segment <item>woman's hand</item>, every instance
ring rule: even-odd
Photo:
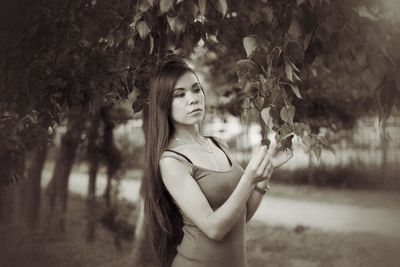
[[[267,154],[270,157],[274,168],[278,168],[290,160],[293,156],[293,152],[290,148],[282,149],[279,145],[275,144],[274,144],[270,146],[270,147]]]
[[[247,166],[243,175],[244,179],[248,179],[252,184],[256,184],[262,181],[269,180],[271,176],[272,172],[274,168],[269,154],[266,146],[261,146],[259,150],[251,159]]]

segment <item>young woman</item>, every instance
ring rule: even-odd
[[[244,171],[230,156],[227,146],[218,138],[202,135],[201,126],[205,111],[205,99],[204,92],[196,75],[182,60],[176,59],[164,62],[151,81],[149,100],[146,157],[145,207],[150,231],[150,236],[161,266],[186,267],[215,267],[219,266],[242,267],[246,266],[245,223],[250,220],[258,207],[266,190],[273,170],[273,165],[266,147],[261,146]]]

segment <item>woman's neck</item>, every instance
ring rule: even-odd
[[[176,125],[175,128],[175,133],[173,137],[174,138],[175,138],[182,141],[191,142],[195,141],[196,142],[200,141],[200,142],[204,140],[203,135],[200,133],[198,125],[192,125],[188,126],[184,125]]]

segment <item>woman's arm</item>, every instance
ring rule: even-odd
[[[254,190],[253,190],[246,204],[246,222],[247,222],[252,218],[259,206],[262,200],[264,195],[259,192],[257,192]],[[262,188],[267,187],[268,183],[268,182],[270,178],[269,178],[265,181],[259,182],[257,185]]]
[[[251,160],[249,164],[235,189],[227,200],[215,211],[211,208],[206,198],[197,183],[182,163],[175,159],[167,157],[160,160],[160,165],[163,182],[169,192],[183,212],[196,226],[210,238],[214,240],[221,240],[232,227],[235,223],[243,211],[256,183],[265,179],[263,176],[269,161],[266,157],[266,153],[267,149],[264,145],[259,151]]]
[[[272,173],[275,168],[278,168],[284,164],[293,157],[293,153],[291,149],[281,150],[275,145],[271,146],[269,154],[268,152],[266,157],[271,157],[271,163],[272,165],[270,171],[266,175],[266,180],[258,183],[257,185],[262,188],[267,187],[271,178]],[[246,204],[247,209],[246,214],[246,223],[252,218],[259,206],[262,200],[264,195],[254,190]]]

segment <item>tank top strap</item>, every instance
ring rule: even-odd
[[[188,162],[191,164],[193,164],[193,163],[188,157],[181,153],[174,150],[168,149],[167,149],[164,151],[172,152],[180,156],[181,157],[182,157]],[[180,162],[182,159],[183,158],[179,158]],[[164,155],[163,157],[165,157]]]
[[[221,150],[223,151],[226,156],[228,160],[230,165],[232,166],[233,163],[232,162],[231,158],[229,154],[228,145],[223,141],[219,138],[212,136],[206,136],[211,139],[214,144]]]

